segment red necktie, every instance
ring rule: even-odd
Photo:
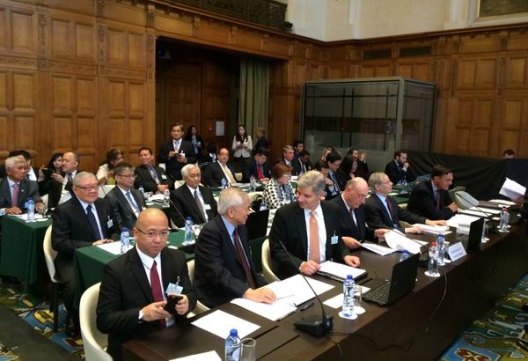
[[[246,276],[248,284],[250,288],[254,289],[256,288],[256,284],[252,273],[246,257],[243,250],[241,242],[239,237],[237,228],[236,227],[233,233],[235,250],[237,255],[243,266]]]
[[[259,180],[263,178],[264,178],[263,172],[262,171],[262,167],[261,165],[257,165],[258,177]]]
[[[13,186],[13,191],[11,199],[11,206],[14,207],[18,207],[18,201],[19,185],[16,183],[14,183]]]
[[[160,282],[159,275],[157,271],[157,265],[156,261],[154,261],[151,268],[150,273],[150,280],[152,292],[154,299],[155,302],[163,301],[164,300],[162,288]],[[166,319],[162,319],[158,321],[160,321],[160,325],[162,328],[166,327]]]

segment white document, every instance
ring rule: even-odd
[[[505,182],[504,182],[502,187],[498,193],[509,198],[512,200],[515,200],[525,195],[526,191],[526,187],[525,187],[514,181],[506,177]]]
[[[448,224],[448,225],[457,229],[457,233],[460,234],[468,235],[469,234],[470,226],[471,223],[479,219],[480,219],[480,217],[472,215],[463,214],[459,213],[454,216],[445,222]]]
[[[281,281],[274,282],[265,286],[274,292],[279,300],[294,306],[297,306],[315,297],[313,292],[308,285],[305,280],[306,279],[312,287],[317,295],[320,295],[335,287],[332,285],[308,277],[304,278],[299,274],[296,275]]]
[[[484,218],[488,216],[488,215],[483,212],[474,210],[466,209],[468,210],[460,210],[458,211],[462,214],[465,214],[475,216],[480,218]]]
[[[439,233],[445,234],[448,232],[449,228],[448,226],[440,226],[438,225],[434,226],[423,224],[415,224],[412,226],[416,226],[423,229],[426,233],[433,234],[441,234]]]
[[[320,264],[320,272],[327,275],[336,277],[341,280],[346,279],[349,274],[355,279],[361,276],[366,273],[366,270],[352,267],[347,265],[331,261],[326,261]]]
[[[215,352],[217,351],[211,351],[198,354],[183,357],[174,359],[169,360],[171,361],[222,361],[222,358]]]
[[[510,201],[501,199],[492,199],[488,202],[498,203],[500,207],[501,205],[505,206],[511,206],[515,205],[515,202]]]
[[[361,246],[366,249],[371,251],[379,255],[384,256],[396,252],[396,250],[388,247],[383,246],[373,243],[366,242],[361,245]]]
[[[217,310],[191,323],[194,324],[193,325],[211,333],[223,339],[225,339],[233,328],[237,329],[239,338],[243,338],[260,328],[260,326],[220,310]]]
[[[8,216],[13,216],[20,219],[26,221],[27,223],[28,219],[28,214],[26,213],[22,213],[24,214],[14,215],[10,215]],[[41,214],[35,212],[35,221],[44,221],[48,218],[43,217]]]
[[[385,234],[385,241],[389,247],[395,250],[406,250],[410,253],[415,254],[420,253],[421,247],[424,243],[413,240],[407,237],[400,232],[392,230]]]
[[[115,242],[100,244],[102,245],[95,246],[97,247],[115,255],[120,255],[121,253],[121,246],[120,241],[113,241]],[[130,249],[134,246],[131,245],[130,244],[128,249]]]
[[[236,298],[231,301],[231,303],[235,304],[252,312],[268,319],[272,321],[276,321],[282,319],[288,315],[295,312],[297,308],[294,306],[285,302],[278,300],[272,304],[256,302],[245,298]]]
[[[495,214],[500,214],[501,210],[499,209],[494,209],[483,207],[479,207],[478,209],[475,207],[473,207],[468,210],[480,212],[484,213],[484,212],[488,214],[486,215]]]

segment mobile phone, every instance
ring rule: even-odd
[[[181,295],[169,294],[171,295],[167,295],[167,302],[164,308],[164,310],[168,312],[173,315],[176,315],[176,310],[175,308],[177,303],[182,299],[183,299],[183,296]]]
[[[53,170],[48,168],[42,168],[43,173],[47,178],[51,177],[51,175],[53,172]]]

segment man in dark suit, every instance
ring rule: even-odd
[[[134,167],[128,163],[122,162],[117,165],[114,169],[114,177],[116,181],[116,185],[111,191],[106,194],[105,198],[111,205],[114,218],[117,222],[119,229],[126,228],[131,231],[136,222],[138,216],[142,210],[147,209],[143,195],[137,190],[133,186],[136,177],[134,171]]]
[[[225,179],[229,184],[236,183],[236,177],[235,172],[231,165],[228,164],[229,158],[229,150],[226,148],[220,148],[217,154],[217,161],[207,165],[204,172],[204,180],[205,184],[209,187],[218,188],[222,186],[222,179]]]
[[[140,213],[134,231],[136,246],[124,254],[108,263],[105,267],[97,308],[97,326],[100,331],[109,334],[107,352],[117,361],[122,360],[121,345],[131,339],[139,338],[183,319],[196,306],[196,297],[190,281],[185,255],[182,251],[166,248],[168,236],[168,221],[164,213],[159,209],[151,208]],[[171,313],[164,310],[167,298],[167,294],[182,296]]]
[[[392,183],[387,175],[381,172],[374,172],[369,179],[369,185],[373,193],[366,202],[366,210],[367,224],[373,228],[380,228],[397,229],[401,228],[399,221],[401,220],[411,224],[417,223],[420,224],[425,224],[433,226],[438,225],[446,225],[445,221],[432,221],[424,217],[420,216],[400,207],[394,199],[388,195],[392,190]],[[411,226],[404,229],[406,233],[423,233],[423,228]]]
[[[62,174],[58,173],[52,173],[50,178],[52,178],[48,195],[48,208],[54,208],[59,204],[64,203],[74,196],[72,189],[72,182],[78,171],[78,167],[80,163],[80,157],[78,153],[71,151],[64,153],[62,157]]]
[[[269,164],[267,163],[268,153],[267,149],[260,148],[256,150],[254,156],[248,160],[245,164],[242,172],[243,176],[242,181],[244,183],[249,183],[252,175],[256,180],[263,182],[267,182],[271,176],[271,172]]]
[[[139,189],[142,185],[145,192],[162,193],[167,189],[170,188],[168,176],[163,168],[154,165],[154,159],[151,148],[146,147],[139,148],[138,155],[141,164],[135,168],[135,170],[137,176],[134,183],[134,188]]]
[[[39,195],[37,182],[28,180],[26,176],[27,172],[27,166],[25,160],[19,156],[7,158],[4,163],[5,165],[6,176],[0,179],[0,215],[21,214],[27,211],[25,204],[28,199],[32,198],[35,203],[35,212],[43,211],[44,206]]]
[[[458,207],[452,200],[448,192],[449,187],[453,184],[453,174],[451,170],[441,165],[435,165],[432,170],[431,177],[431,181],[425,181],[417,184],[411,193],[407,209],[412,212],[432,220],[448,220],[458,211]]]
[[[364,240],[369,240],[377,243],[377,238],[383,238],[388,229],[376,229],[367,227],[365,221],[365,201],[368,194],[368,186],[366,182],[363,178],[357,177],[348,181],[342,194],[332,199],[330,203],[334,204],[339,208],[340,216],[340,227],[343,237],[343,241],[350,250],[359,248]]]
[[[331,180],[333,185],[330,188],[331,193],[330,197],[327,197],[327,200],[336,197],[340,192],[344,190],[346,183],[346,178],[341,172],[337,172],[342,161],[342,156],[337,152],[333,151],[328,153],[326,157],[326,162],[329,170],[327,178]]]
[[[394,159],[386,165],[384,173],[387,174],[389,178],[393,184],[399,184],[411,182],[415,180],[414,176],[409,168],[409,164],[407,160],[407,153],[404,149],[394,152]]]
[[[163,144],[160,150],[160,154],[158,158],[160,162],[165,163],[167,174],[174,180],[182,180],[181,170],[185,164],[195,163],[197,159],[192,145],[190,142],[183,140],[184,130],[183,125],[175,123],[171,127],[171,135],[172,139]]]
[[[182,174],[185,184],[170,193],[172,202],[170,210],[170,215],[171,219],[176,226],[181,227],[185,226],[185,220],[190,216],[194,224],[201,224],[206,223],[217,215],[217,204],[210,189],[200,185],[201,179],[201,172],[199,167],[193,164],[188,164],[182,168]]]
[[[56,207],[53,213],[52,246],[58,253],[54,263],[58,273],[65,285],[64,292],[64,300],[65,306],[73,322],[73,329],[69,329],[72,336],[78,336],[79,332],[78,314],[73,304],[75,285],[75,278],[73,262],[75,250],[79,248],[111,242],[119,237],[117,223],[112,217],[111,207],[106,200],[98,198],[98,183],[94,174],[86,172],[79,172],[73,180],[73,191],[76,195],[68,201]]]
[[[293,164],[293,168],[292,173],[297,173],[295,174],[301,175],[313,169],[313,166],[310,159],[310,154],[307,150],[303,149],[299,154],[299,156],[294,159]]]
[[[288,204],[278,209],[274,218],[269,238],[273,270],[281,280],[296,274],[300,271],[304,274],[311,275],[320,270],[320,263],[332,259],[337,262],[341,262],[354,267],[359,266],[359,257],[351,256],[341,238],[340,214],[336,206],[328,202],[321,202],[324,193],[325,183],[324,175],[317,171],[309,171],[299,179],[297,192],[298,202]],[[284,244],[285,249],[281,246],[280,241]],[[293,262],[289,256],[293,257]]]
[[[289,166],[293,169],[293,162],[295,154],[294,151],[293,147],[291,145],[288,145],[284,146],[282,155],[278,158],[275,164],[279,163],[283,163]],[[292,170],[292,175],[297,175],[299,174],[294,174]]]
[[[243,297],[258,302],[272,303],[276,300],[276,296],[270,289],[263,287],[267,282],[255,271],[255,266],[252,258],[248,240],[248,232],[245,224],[249,211],[249,198],[247,194],[236,188],[232,187],[225,190],[221,193],[218,205],[218,215],[203,227],[196,243],[195,252],[195,264],[194,285],[200,299],[207,307],[214,307],[230,301],[235,298]]]

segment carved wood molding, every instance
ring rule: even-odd
[[[95,76],[97,72],[97,65],[82,64],[70,62],[66,62],[49,60],[49,70],[53,72],[60,72],[77,74],[82,75],[86,75]]]
[[[0,56],[0,66],[4,66],[15,67],[19,66],[22,67],[31,67],[35,68],[38,64],[38,63],[37,59],[33,58],[14,57],[6,56]]]

